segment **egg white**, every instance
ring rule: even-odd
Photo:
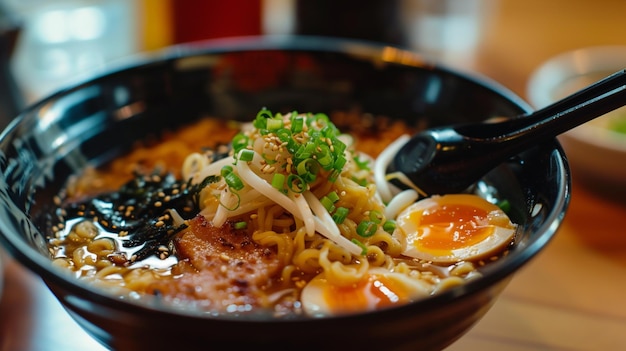
[[[377,267],[370,269],[364,278],[364,282],[346,287],[342,287],[343,293],[339,294],[326,278],[323,272],[311,280],[302,290],[301,299],[303,309],[310,316],[319,317],[358,312],[370,311],[394,305],[404,304],[432,294],[433,285],[425,281],[396,272],[392,272],[383,268]],[[345,301],[346,297],[350,301]]]
[[[479,260],[497,254],[512,242],[516,229],[516,225],[512,223],[507,215],[499,207],[476,195],[470,194],[452,194],[440,196],[434,196],[419,201],[411,205],[401,212],[396,219],[397,226],[393,234],[404,246],[403,254],[410,257],[438,263],[452,263],[467,260]],[[436,249],[423,247],[420,243],[420,238],[430,230],[429,226],[421,223],[422,217],[425,212],[443,207],[445,205],[460,205],[469,206],[484,210],[488,213],[486,218],[482,219],[480,225],[493,226],[493,232],[481,241],[462,247],[450,249]]]

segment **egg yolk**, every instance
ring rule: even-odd
[[[417,211],[410,214],[410,220],[414,223],[419,223],[419,227],[421,232],[414,244],[420,247],[433,250],[452,250],[470,246],[480,242],[491,235],[494,230],[493,226],[488,224],[488,212],[483,209],[468,205],[460,204],[446,204],[434,208],[428,209],[422,212]]]
[[[374,308],[376,309],[390,306],[394,304],[407,302],[410,297],[409,292],[398,283],[393,280],[381,275],[369,275],[368,279],[364,279],[357,283],[349,286],[328,286],[324,291],[324,299],[330,309],[334,311],[349,312],[361,311]]]

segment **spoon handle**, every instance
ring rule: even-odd
[[[530,114],[517,117],[501,122],[469,124],[449,127],[434,128],[415,135],[401,148],[388,168],[388,173],[401,172],[411,181],[412,185],[427,194],[437,194],[457,192],[466,189],[499,164],[511,157],[538,144],[551,140],[560,134],[588,121],[626,105],[626,69],[597,82],[582,90],[558,102]]]
[[[530,133],[539,138],[556,136],[573,128],[625,105],[626,105],[626,69],[623,69],[569,96],[530,114],[519,116],[503,122],[489,123],[484,123],[480,125],[468,125],[455,128],[457,133],[476,139],[486,139],[493,142],[514,139]]]
[[[541,109],[541,113],[546,116],[555,114],[566,109],[565,107],[570,106],[570,107],[594,98],[604,91],[609,91],[626,85],[626,69],[622,69],[574,93],[551,104]],[[540,119],[541,115],[536,118]]]

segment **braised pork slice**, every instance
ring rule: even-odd
[[[174,240],[180,261],[172,274],[183,273],[171,280],[158,281],[152,284],[149,291],[166,299],[185,300],[197,300],[200,305],[216,310],[223,310],[231,312],[245,311],[254,307],[265,307],[267,303],[264,291],[271,282],[272,277],[277,275],[280,265],[275,250],[255,244],[246,230],[234,230],[228,222],[221,228],[215,227],[201,215],[190,221],[190,226]]]

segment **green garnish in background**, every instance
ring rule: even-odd
[[[623,134],[626,134],[626,114],[619,116],[621,118],[617,118],[611,121],[609,125],[609,129],[616,132]]]

